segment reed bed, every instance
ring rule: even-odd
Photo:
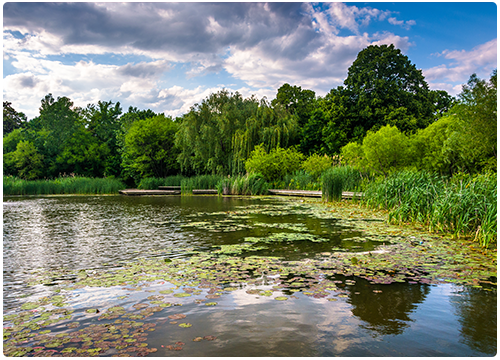
[[[322,174],[321,179],[322,200],[329,201],[341,201],[343,191],[359,191],[363,183],[363,180],[361,172],[353,167],[349,166],[338,166],[329,169]]]
[[[382,208],[389,210],[389,221],[397,223],[415,222],[427,225],[430,231],[440,231],[450,233],[456,237],[463,236],[471,236],[484,247],[488,247],[490,243],[496,242],[497,234],[497,174],[486,174],[473,176],[461,174],[455,176],[451,179],[425,172],[409,171],[403,171],[393,174],[385,179],[380,180],[369,185],[365,191],[364,201],[368,206]]]
[[[118,179],[106,178],[68,177],[60,177],[53,180],[24,180],[16,177],[8,176],[3,176],[3,196],[16,195],[41,195],[64,194],[117,194],[119,190],[126,188],[125,184]]]
[[[221,181],[217,184],[217,188],[219,195],[264,195],[268,193],[269,185],[261,174],[254,174],[256,173],[243,176],[238,176],[231,178],[230,177],[221,179]]]
[[[175,175],[162,178],[150,177],[141,179],[137,189],[153,190],[158,189],[159,186],[181,186],[181,182],[186,178],[181,175]]]
[[[223,178],[223,176],[215,175],[199,175],[194,177],[186,178],[182,179],[180,184],[181,188],[181,194],[191,194],[193,189],[216,189],[218,184]]]

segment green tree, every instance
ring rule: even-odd
[[[87,129],[82,124],[73,134],[71,138],[67,142],[62,152],[57,156],[57,163],[69,173],[73,173],[84,176],[91,177],[102,177],[106,172],[106,164],[110,156],[110,150],[106,143],[101,142]]]
[[[162,114],[147,119],[135,121],[125,135],[125,145],[122,160],[122,165],[125,171],[139,183],[141,177],[165,177],[177,174],[179,170],[179,165],[177,161],[178,151],[175,145],[175,135],[178,130],[178,124],[170,118]]]
[[[14,165],[18,171],[18,175],[22,178],[28,180],[32,180],[37,178],[42,174],[43,156],[39,154],[35,146],[31,142],[27,141],[22,141],[17,144],[16,150],[12,154],[11,160]]]
[[[104,149],[103,146],[107,147],[107,156],[101,160],[104,162],[102,166],[103,170],[100,176],[118,176],[121,172],[121,157],[118,149],[119,145],[117,140],[117,136],[121,128],[120,123],[120,116],[122,112],[119,101],[115,104],[110,101],[98,101],[97,105],[89,104],[86,109],[82,111],[86,126],[89,131],[97,140],[99,144],[98,146]]]
[[[324,104],[327,123],[323,130],[323,139],[330,152],[338,152],[341,147],[352,141],[361,141],[369,130],[376,131],[386,125],[392,125],[406,133],[412,133],[429,125],[438,113],[448,106],[447,98],[444,93],[431,92],[422,74],[400,50],[391,45],[384,45],[378,46],[372,45],[361,51],[348,71],[348,75],[344,82],[344,86],[333,90],[325,98]]]
[[[315,107],[315,92],[311,90],[304,90],[299,86],[292,86],[286,83],[279,88],[275,99],[271,103],[272,107],[280,104],[286,108],[290,113],[298,116],[299,126],[302,127],[308,120]]]
[[[178,158],[183,174],[216,174],[220,175],[239,174],[244,173],[244,164],[256,144],[262,144],[268,150],[277,147],[288,147],[296,141],[298,130],[297,116],[290,113],[283,105],[279,104],[272,106],[264,99],[259,102],[254,96],[245,99],[238,93],[230,94],[226,89],[211,95],[200,104],[192,107],[189,113],[185,114],[180,120],[180,128],[176,136],[176,143],[180,150],[180,154]]]
[[[180,151],[178,159],[183,173],[188,174],[218,174],[223,175],[232,173],[234,161],[233,157],[232,144],[233,137],[236,131],[243,128],[246,120],[254,114],[259,104],[255,98],[245,99],[237,92],[233,94],[224,89],[210,96],[199,104],[195,104],[188,113],[182,117],[179,130],[176,136],[176,144]]]
[[[488,169],[496,171],[497,164],[497,73],[495,69],[489,81],[479,79],[475,73],[470,78],[467,84],[463,86],[462,92],[459,95],[459,103],[450,110],[450,114],[455,117],[448,143],[449,147],[460,154],[462,166],[469,172],[477,172],[483,169]]]
[[[456,170],[459,163],[459,157],[456,151],[450,148],[448,145],[451,129],[455,120],[453,116],[444,116],[426,128],[419,131],[410,138],[411,145],[411,164],[415,166],[418,170],[427,170],[431,172],[437,172],[443,175],[447,174],[451,175]]]
[[[3,134],[5,135],[21,127],[26,123],[27,119],[25,114],[21,112],[17,112],[12,106],[12,103],[4,100],[3,105]]]
[[[43,171],[44,176],[51,177],[56,177],[62,172],[66,172],[71,171],[66,164],[57,163],[57,159],[62,153],[74,133],[82,123],[81,110],[73,105],[70,99],[66,97],[59,97],[56,101],[51,94],[49,94],[41,101],[40,116],[30,121],[30,129],[36,132],[36,138],[33,143],[44,158]]]

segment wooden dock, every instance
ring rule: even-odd
[[[131,196],[152,195],[180,195],[182,191],[178,190],[150,190],[130,189],[126,189],[124,190],[120,190],[119,193],[123,195]]]
[[[169,195],[180,195],[181,193],[180,187],[162,187],[157,190],[149,190],[131,189],[119,190],[120,194],[129,196],[154,195],[162,196]],[[322,191],[296,190],[268,189],[268,193],[271,195],[305,197],[322,198]],[[215,189],[193,189],[192,191],[193,195],[217,195],[218,191]],[[347,199],[359,198],[363,197],[364,193],[344,192],[342,194],[342,198]]]
[[[193,189],[192,192],[194,194],[218,194],[218,190],[214,189]]]
[[[310,197],[321,198],[322,196],[322,191],[296,190],[289,190],[273,189],[269,189],[268,192],[273,195],[290,196],[306,197]],[[360,198],[364,196],[364,194],[359,192],[358,193],[352,192],[342,192],[342,198],[347,199]]]

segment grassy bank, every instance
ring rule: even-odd
[[[25,180],[15,177],[3,176],[3,196],[16,195],[40,195],[63,194],[117,194],[120,189],[125,189],[126,185],[117,179],[103,178],[69,177],[62,177],[51,180]]]
[[[496,242],[497,234],[497,174],[486,174],[473,176],[465,175],[457,175],[450,179],[424,172],[408,171],[402,171],[368,185],[365,190],[364,203],[370,207],[381,208],[389,210],[389,220],[395,223],[419,223],[428,227],[430,231],[442,231],[457,236],[471,236],[483,246],[487,247],[491,242]]]

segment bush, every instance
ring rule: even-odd
[[[332,159],[327,156],[328,155],[321,156],[317,154],[312,154],[302,163],[301,167],[317,181],[320,177],[323,172],[332,167]]]
[[[253,150],[249,158],[245,163],[245,167],[248,173],[260,173],[269,182],[276,180],[281,180],[285,175],[290,174],[299,169],[304,157],[304,155],[299,152],[294,148],[285,149],[278,147],[267,153],[262,145],[258,145]]]

